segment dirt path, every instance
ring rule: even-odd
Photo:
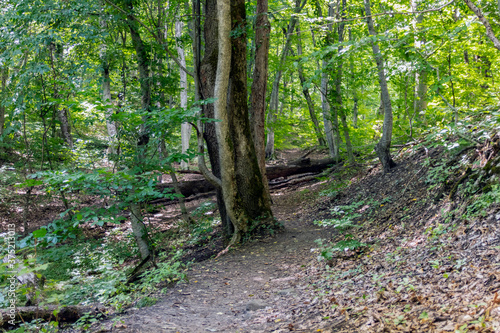
[[[274,196],[276,217],[284,222],[285,230],[274,237],[249,243],[217,259],[212,259],[192,265],[188,272],[189,283],[182,283],[169,290],[155,305],[145,308],[128,310],[113,327],[111,321],[101,324],[101,332],[109,331],[130,332],[263,332],[274,331],[279,326],[283,326],[285,314],[281,311],[299,303],[307,305],[311,302],[307,276],[310,264],[316,262],[316,255],[312,250],[317,245],[313,242],[320,237],[327,237],[328,231],[313,225],[308,219],[297,219],[297,214],[302,215],[304,195],[309,190],[303,190],[285,194],[276,192]]]

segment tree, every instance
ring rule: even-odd
[[[393,126],[393,119],[392,108],[384,67],[384,61],[377,42],[373,39],[372,44],[373,53],[377,65],[379,84],[380,86],[382,103],[384,108],[384,116],[383,131],[381,139],[375,146],[375,150],[383,166],[384,172],[390,171],[395,165],[390,154],[390,150]],[[364,0],[365,9],[369,34],[375,38],[376,34],[373,24],[373,20],[371,16],[370,0]]]
[[[265,116],[268,73],[269,48],[270,44],[270,32],[271,28],[267,13],[268,9],[268,0],[257,0],[255,27],[255,68],[253,72],[253,78],[250,97],[250,118],[252,138],[254,142],[256,153],[263,179],[264,184],[267,185],[267,179],[265,175]]]

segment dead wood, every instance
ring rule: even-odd
[[[100,306],[68,306],[48,305],[50,306],[39,307],[35,306],[23,307],[17,307],[13,319],[17,325],[22,322],[30,322],[36,319],[41,319],[45,321],[70,322],[75,322],[85,314],[90,313],[95,314],[104,312],[104,307]],[[11,325],[12,321],[11,314],[8,309],[0,309],[0,327],[5,328]],[[56,310],[57,315],[53,315]]]
[[[286,178],[295,175],[307,173],[319,173],[336,162],[332,159],[325,159],[313,161],[308,158],[301,158],[288,165],[266,166],[266,171],[268,180],[276,179],[281,177]],[[214,186],[205,179],[198,179],[200,180],[184,181],[179,183],[179,189],[184,197],[188,197],[205,193],[215,190]],[[158,189],[166,191],[173,191],[173,183],[164,183],[156,185]]]

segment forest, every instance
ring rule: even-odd
[[[0,0],[0,327],[1,331],[26,332],[427,332],[500,332],[500,230],[500,0],[402,0],[270,0],[94,0]]]

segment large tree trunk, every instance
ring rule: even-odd
[[[231,133],[231,118],[228,111],[227,104],[227,98],[231,67],[231,0],[217,0],[218,36],[218,50],[216,80],[214,90],[214,116],[218,121],[215,126],[217,139],[219,146],[219,150],[220,168],[225,171],[221,174],[222,188],[222,192],[228,216],[233,224],[234,228],[234,234],[231,243],[239,242],[241,235],[247,231],[247,226],[246,221],[248,218],[240,205],[238,205],[238,193],[236,180],[235,159],[233,152],[233,145]]]
[[[180,67],[180,104],[181,108],[186,109],[188,100],[187,73]],[[189,148],[189,143],[192,130],[190,123],[181,123],[181,136],[182,154],[186,153]],[[186,68],[186,64],[185,53],[183,48],[177,45],[177,50],[180,63],[182,67]],[[175,23],[175,35],[176,39],[180,39],[182,35],[183,22],[177,19]],[[188,163],[184,159],[181,163],[181,168],[186,169],[188,168]]]
[[[247,64],[246,60],[247,38],[246,34],[242,34],[236,37],[231,38],[231,57],[228,107],[227,111],[230,118],[230,127],[234,160],[235,178],[237,189],[238,201],[234,209],[236,214],[243,212],[238,221],[233,221],[236,230],[240,230],[240,235],[236,235],[233,239],[235,240],[249,231],[249,227],[255,227],[255,223],[265,223],[272,220],[271,202],[269,192],[264,184],[251,135],[247,102]],[[231,5],[231,14],[232,30],[244,25],[246,20],[245,0],[232,0]]]
[[[254,143],[258,161],[264,184],[268,184],[265,172],[265,118],[266,96],[268,73],[268,64],[271,26],[267,16],[268,4],[268,0],[257,0],[255,28],[255,68],[253,72],[253,80],[251,88],[250,101],[250,119],[252,138]]]
[[[200,65],[200,93],[203,99],[214,98],[214,92],[218,54],[218,29],[216,0],[207,0],[205,7],[204,41],[205,49],[204,57]],[[218,144],[216,135],[214,122],[209,122],[204,124],[203,131],[203,136],[206,142],[211,166],[212,173],[221,180],[221,171]],[[234,233],[234,227],[227,213],[221,189],[217,189],[217,203],[226,239]],[[207,118],[214,118],[214,104],[205,104],[203,107],[203,115]]]
[[[279,104],[279,87],[287,55],[290,48],[292,35],[296,24],[298,21],[298,17],[294,14],[290,20],[286,34],[286,41],[280,57],[280,61],[278,65],[278,69],[273,82],[268,113],[268,134],[265,151],[266,157],[271,157],[274,153],[274,135],[275,137],[274,128],[277,119],[277,115]],[[302,5],[300,0],[296,0],[295,14],[299,14],[304,6],[307,0],[303,0]]]
[[[218,51],[217,68],[214,95],[216,99],[214,105],[215,118],[219,120],[215,126],[219,149],[220,166],[222,170],[222,192],[227,213],[234,227],[234,233],[229,245],[239,242],[242,236],[249,232],[249,226],[258,218],[267,221],[272,219],[269,197],[266,193],[250,133],[250,127],[248,119],[246,73],[246,34],[230,37],[231,30],[242,25],[246,20],[245,5],[243,0],[218,0],[217,5],[218,31]]]
[[[308,106],[309,114],[313,123],[313,126],[320,146],[326,146],[326,142],[321,131],[320,125],[316,115],[313,102],[303,73],[303,69],[301,60],[302,56],[302,45],[301,41],[300,28],[298,23],[296,28],[297,32],[298,41],[297,46],[297,51],[299,59],[298,66],[298,72],[303,94],[306,100]]]
[[[375,145],[375,150],[383,166],[384,172],[387,172],[396,165],[392,159],[390,152],[391,138],[392,140],[393,120],[392,107],[385,74],[383,58],[379,48],[378,43],[374,42],[373,41],[372,46],[373,53],[376,61],[378,71],[378,75],[384,111],[383,133],[380,141]],[[376,33],[373,24],[373,20],[371,16],[370,0],[364,0],[365,10],[367,17],[367,22],[369,34],[375,37]]]

